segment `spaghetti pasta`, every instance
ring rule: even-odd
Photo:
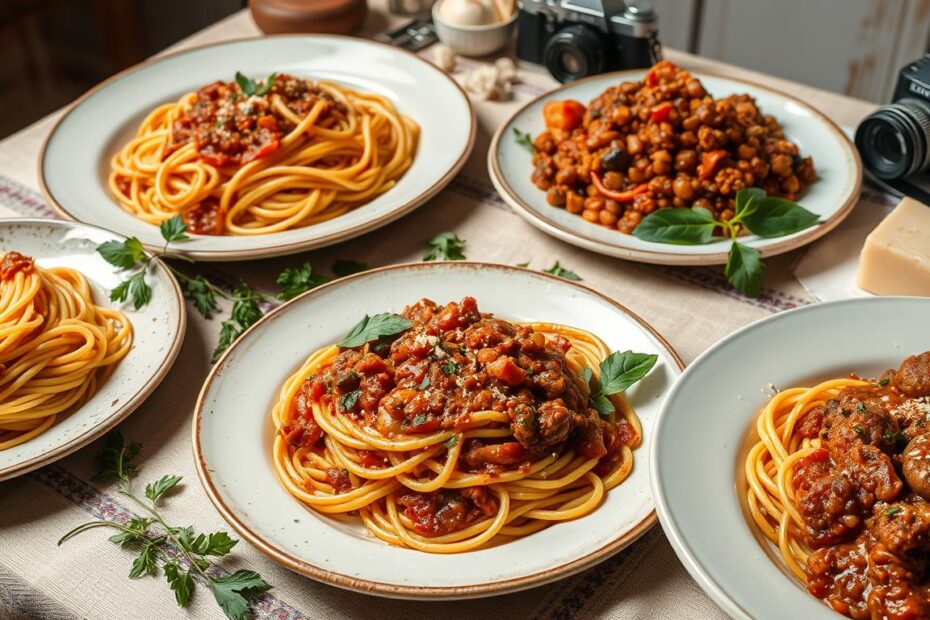
[[[787,568],[818,598],[835,611],[853,618],[930,618],[927,560],[930,549],[930,378],[930,351],[906,358],[897,370],[888,370],[870,382],[854,376],[828,380],[809,388],[795,387],[777,393],[759,413],[755,428],[758,439],[749,450],[745,464],[747,509],[762,535],[777,546]]]
[[[63,267],[46,269],[36,266],[32,259],[15,252],[6,252],[0,259],[0,451],[23,443],[43,433],[61,417],[86,402],[131,348],[133,337],[132,326],[126,316],[118,311],[96,306],[87,279],[77,271]]]
[[[603,341],[584,330],[548,323],[513,324],[478,313],[472,298],[442,308],[425,300],[405,310],[404,315],[413,318],[413,327],[380,354],[370,342],[357,350],[332,345],[316,351],[283,384],[271,413],[276,429],[273,447],[273,464],[279,480],[294,497],[320,514],[357,514],[370,533],[388,543],[432,553],[458,553],[496,544],[535,532],[555,522],[579,518],[597,509],[607,492],[622,482],[633,469],[633,450],[641,443],[642,431],[638,417],[620,393],[609,397],[615,411],[603,418],[587,406],[590,385],[582,378],[585,367],[597,375],[599,365],[610,353]]]
[[[135,136],[112,157],[108,184],[112,194],[126,211],[149,223],[157,224],[180,214],[195,234],[259,235],[273,233],[326,221],[368,202],[390,189],[412,164],[418,142],[419,126],[411,119],[401,115],[387,97],[358,91],[332,82],[317,82],[286,75],[271,75],[262,87],[237,73],[237,82],[216,82],[153,110],[142,122]]]

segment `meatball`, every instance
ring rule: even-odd
[[[907,396],[914,397],[930,396],[930,351],[917,355],[913,355],[905,359],[902,363],[894,378],[894,385]]]
[[[902,454],[902,471],[905,479],[913,491],[925,499],[930,499],[930,434],[925,433],[916,436],[908,443]]]

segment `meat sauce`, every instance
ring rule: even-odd
[[[30,273],[34,268],[34,260],[30,257],[24,255],[18,252],[12,251],[4,254],[0,262],[0,280],[6,281],[12,279],[17,272]]]
[[[930,558],[930,373],[930,352],[906,358],[897,371],[887,371],[870,387],[848,388],[824,405],[814,408],[801,420],[799,431],[809,437],[820,436],[821,448],[796,463],[792,478],[806,541],[813,549],[806,568],[809,591],[840,613],[853,618],[902,619],[930,618],[930,584],[927,571]]]
[[[167,157],[180,147],[192,142],[204,162],[217,167],[240,166],[269,156],[280,149],[282,138],[295,127],[293,120],[274,107],[273,99],[277,99],[299,118],[305,117],[319,100],[327,104],[316,125],[324,127],[332,126],[337,120],[336,113],[345,112],[345,107],[311,81],[288,75],[277,75],[266,92],[261,93],[264,85],[253,96],[244,93],[238,83],[218,81],[198,89],[192,105],[173,122],[170,143],[163,156]],[[222,220],[218,201],[212,197],[184,214],[184,219],[190,231],[196,234],[222,234]],[[120,187],[124,194],[128,195],[128,187]]]
[[[505,470],[526,468],[541,457],[571,449],[587,458],[601,459],[597,466],[605,470],[620,455],[621,443],[632,444],[639,440],[633,427],[625,423],[614,425],[600,418],[576,383],[565,359],[571,343],[562,337],[548,339],[530,328],[501,320],[480,311],[473,297],[441,306],[427,299],[407,307],[402,314],[413,326],[392,341],[376,341],[361,347],[342,350],[329,367],[304,383],[295,401],[296,414],[285,430],[293,446],[314,447],[324,434],[313,417],[311,403],[320,400],[387,437],[463,428],[475,412],[490,410],[508,413],[512,436],[501,439],[469,439],[463,444],[457,466],[460,470],[494,476]],[[497,499],[483,487],[456,490],[442,490],[427,494],[407,492],[398,501],[421,535],[436,536],[455,531],[498,511]],[[384,466],[376,457],[368,467]]]

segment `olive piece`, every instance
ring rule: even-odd
[[[629,167],[631,160],[630,155],[624,150],[614,147],[602,157],[601,163],[604,170],[611,171],[619,171],[624,170]]]

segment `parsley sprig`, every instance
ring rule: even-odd
[[[709,210],[701,207],[691,208],[671,208],[659,209],[646,216],[634,230],[633,235],[644,241],[682,245],[695,245],[711,243],[718,229],[732,241],[724,273],[730,283],[741,292],[750,297],[758,297],[761,293],[764,267],[758,250],[736,241],[737,236],[745,230],[763,238],[773,238],[793,234],[816,224],[819,219],[817,215],[786,199],[766,195],[760,188],[746,188],[736,193],[734,216],[728,220],[717,219]]]
[[[658,356],[653,354],[636,353],[630,350],[623,352],[613,352],[599,364],[599,377],[594,376],[592,369],[587,367],[581,369],[580,376],[590,387],[590,404],[602,415],[608,415],[615,411],[615,407],[608,397],[625,391],[648,374],[657,362]]]
[[[297,268],[287,268],[276,278],[281,291],[274,297],[255,291],[245,281],[239,281],[231,290],[218,286],[202,275],[189,275],[165,260],[161,260],[179,282],[184,294],[204,318],[209,319],[219,312],[219,298],[231,304],[230,317],[222,322],[219,339],[212,356],[214,364],[236,338],[264,315],[263,304],[289,299],[329,281],[328,277],[315,272],[309,261]],[[152,290],[145,278],[154,259],[175,259],[193,263],[190,257],[170,249],[170,245],[188,240],[187,227],[181,216],[174,216],[160,224],[161,235],[165,242],[161,251],[154,254],[146,253],[141,242],[135,237],[122,241],[108,241],[98,246],[97,251],[108,262],[118,268],[129,272],[126,278],[111,290],[110,299],[116,302],[128,302],[137,310],[151,302]],[[335,261],[332,271],[365,270],[368,266],[352,261]]]
[[[581,281],[582,279],[578,274],[560,265],[559,261],[555,261],[554,265],[548,269],[543,270],[543,272],[574,281]]]
[[[431,238],[427,242],[431,249],[423,257],[422,261],[449,260],[465,260],[466,258],[463,252],[465,241],[461,239],[453,232],[444,232],[436,235]]]
[[[140,449],[138,442],[126,445],[120,431],[109,433],[103,452],[98,459],[100,469],[94,480],[117,480],[119,492],[139,507],[140,511],[125,523],[101,520],[84,523],[64,534],[58,542],[59,546],[75,536],[91,529],[103,527],[118,530],[109,540],[114,543],[137,552],[129,572],[129,577],[158,576],[159,560],[163,561],[163,572],[179,606],[188,607],[195,590],[195,575],[205,581],[226,617],[232,620],[243,620],[250,617],[249,603],[271,587],[257,572],[244,569],[218,577],[213,558],[227,556],[239,541],[222,531],[205,534],[196,532],[192,526],[172,526],[167,523],[159,509],[164,500],[182,480],[181,476],[167,475],[145,486],[143,498],[138,495],[131,482],[140,470],[134,461]]]

